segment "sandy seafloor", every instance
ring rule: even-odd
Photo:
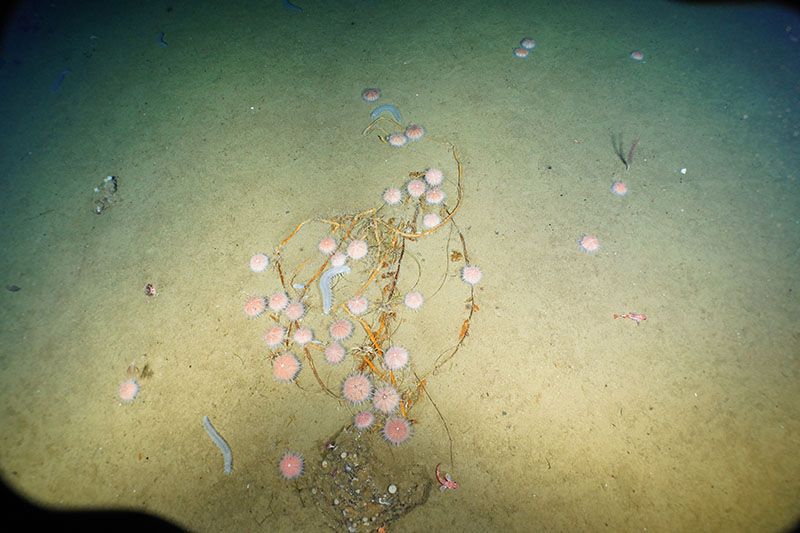
[[[441,463],[461,485],[456,491],[432,491],[429,501],[389,527],[393,531],[780,531],[800,513],[800,343],[798,286],[800,259],[799,142],[800,17],[776,8],[702,7],[662,2],[481,2],[299,1],[301,15],[273,2],[240,1],[228,8],[189,2],[152,2],[145,9],[118,2],[28,3],[6,33],[2,69],[2,283],[22,290],[0,292],[1,472],[3,481],[35,501],[63,508],[113,506],[156,512],[194,531],[324,530],[318,510],[301,506],[293,482],[280,478],[276,464],[288,448],[313,458],[327,438],[350,420],[354,409],[323,394],[306,365],[295,385],[274,381],[262,333],[270,319],[244,317],[243,300],[278,289],[275,270],[253,274],[247,262],[256,251],[270,254],[302,219],[352,213],[379,206],[382,190],[431,165],[445,169],[448,206],[455,204],[455,165],[445,142],[455,144],[464,163],[463,202],[455,218],[468,244],[469,259],[483,271],[467,343],[426,387],[451,432],[453,456],[443,423],[428,400],[413,406],[414,435],[393,453],[398,470]],[[457,339],[468,291],[448,257],[453,243],[435,236],[408,248],[420,266],[426,303],[418,313],[403,312],[394,340],[412,346],[412,362],[423,372]],[[428,134],[422,142],[398,150],[361,133],[375,105],[361,101],[361,90],[372,86]],[[123,404],[116,393],[130,361],[153,368],[134,403]],[[118,203],[99,216],[92,212],[93,189],[110,173],[119,177]],[[223,475],[221,454],[202,429],[206,414],[233,448],[234,472]],[[614,152],[614,136],[640,138],[629,172]],[[524,36],[539,43],[528,59],[516,59],[511,52]],[[597,235],[602,248],[593,256],[578,250],[581,235]],[[333,385],[355,364],[320,369]],[[640,326],[612,315],[632,311],[648,315]],[[620,178],[629,186],[627,197],[612,196],[609,185]],[[308,256],[325,228],[304,236]],[[54,92],[50,89],[64,69],[72,70]],[[144,296],[145,283],[154,283],[158,297]],[[643,50],[645,62],[628,59],[634,49]],[[326,322],[307,318],[323,334]]]

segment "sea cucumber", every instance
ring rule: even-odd
[[[167,47],[168,45],[168,43],[164,41],[165,32],[161,32],[158,39],[158,44],[163,47]]]
[[[293,11],[297,13],[302,13],[302,8],[293,4],[287,0],[283,0],[283,6],[287,9]]]
[[[379,114],[384,111],[390,111],[394,116],[397,122],[402,123],[402,121],[400,113],[395,106],[388,104],[384,104],[374,109],[371,115],[371,119],[376,119]]]
[[[331,311],[332,302],[331,281],[334,275],[345,274],[350,272],[350,267],[346,265],[335,267],[328,270],[321,276],[319,284],[322,293],[323,303],[323,312],[327,315]]]
[[[231,473],[232,463],[232,453],[229,446],[226,442],[219,434],[212,425],[208,417],[209,416],[204,416],[203,421],[204,426],[207,432],[216,445],[219,447],[223,454],[224,458],[224,471],[227,475]]]
[[[62,83],[66,75],[72,72],[72,71],[68,69],[61,72],[57,80],[51,88],[51,93],[55,93]]]

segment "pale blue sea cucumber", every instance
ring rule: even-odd
[[[334,276],[341,274],[346,274],[350,272],[350,268],[347,264],[342,266],[334,267],[324,272],[320,279],[319,283],[323,301],[323,311],[326,316],[330,312],[332,305],[331,281]]]
[[[293,11],[297,13],[302,13],[302,8],[293,4],[287,0],[283,0],[283,6],[287,9],[291,11]]]
[[[51,93],[55,93],[62,83],[63,82],[66,75],[72,72],[72,71],[68,69],[61,72],[57,80],[51,88]]]
[[[226,441],[222,438],[212,425],[208,417],[209,416],[204,416],[203,421],[204,426],[207,432],[216,445],[219,447],[223,454],[224,458],[224,471],[227,475],[231,473],[232,465],[232,453],[230,448]]]
[[[384,104],[374,109],[371,115],[371,119],[376,119],[381,112],[387,111],[391,112],[398,123],[402,123],[401,115],[397,108],[390,104]]]

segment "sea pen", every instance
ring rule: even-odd
[[[625,160],[626,167],[626,171],[630,169],[630,163],[631,165],[634,150],[638,143],[639,139],[638,135],[633,141],[631,147]]]

